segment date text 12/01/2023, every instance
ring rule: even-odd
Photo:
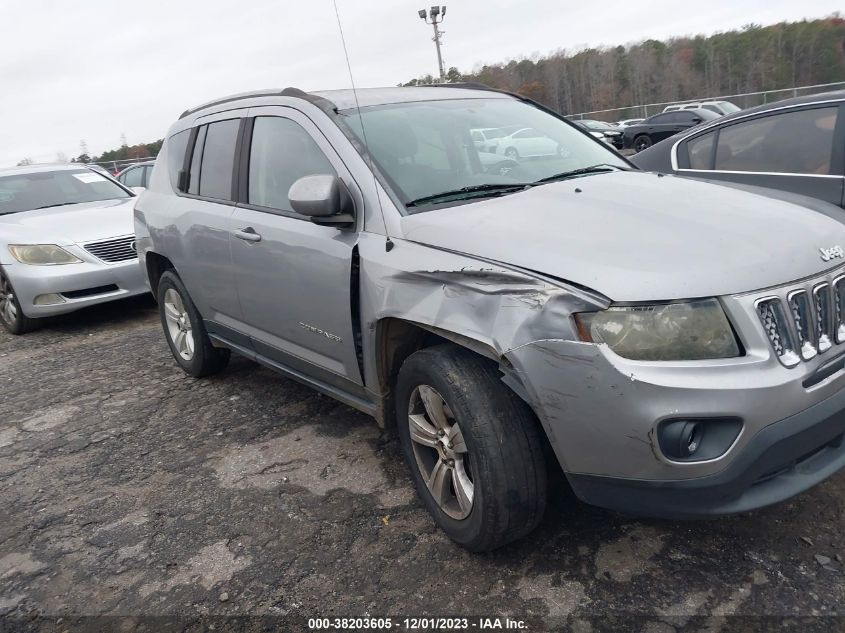
[[[527,630],[527,625],[523,620],[506,617],[479,617],[475,618],[459,617],[454,618],[446,617],[407,617],[403,618],[354,617],[350,618],[309,618],[307,623],[310,630],[356,630],[367,629],[375,631],[380,630],[390,630],[396,628],[409,631],[434,629],[445,630]]]

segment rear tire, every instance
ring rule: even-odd
[[[167,342],[176,361],[187,374],[196,377],[201,377],[217,373],[227,366],[230,356],[230,350],[214,347],[207,333],[201,316],[192,301],[180,278],[172,271],[165,271],[159,280],[157,299],[162,324]]]
[[[13,335],[20,335],[31,331],[37,327],[38,323],[36,319],[31,319],[24,314],[19,301],[9,280],[3,272],[0,272],[0,321],[7,332]]]
[[[418,494],[440,528],[455,542],[472,551],[489,551],[525,536],[538,525],[545,511],[547,482],[543,446],[536,419],[529,407],[502,384],[496,366],[488,360],[451,344],[423,349],[411,355],[401,367],[397,382],[397,420],[400,442]]]
[[[633,147],[636,153],[638,153],[647,149],[652,146],[652,142],[651,138],[647,135],[640,135],[635,138],[633,143]]]

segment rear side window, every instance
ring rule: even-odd
[[[171,184],[174,189],[178,189],[179,179],[179,173],[183,168],[186,150],[190,134],[190,130],[186,130],[173,135],[169,138],[167,144],[167,151],[168,171]]]
[[[766,172],[829,175],[831,171],[834,135],[838,111],[836,106],[787,112],[763,117],[739,123],[723,128],[719,135],[715,164],[715,170],[754,172]]]
[[[301,126],[289,119],[278,117],[256,117],[254,124],[250,153],[248,202],[251,204],[286,211],[292,211],[289,201],[288,192],[292,184],[301,177],[320,174],[337,174],[329,160],[311,137]]]
[[[235,155],[235,148],[240,120],[232,119],[208,124],[202,155],[199,182],[199,196],[228,200],[232,199],[232,179]]]

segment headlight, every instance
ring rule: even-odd
[[[9,249],[12,255],[20,262],[25,264],[40,265],[54,265],[61,264],[82,263],[82,260],[78,258],[66,250],[56,245],[50,244],[37,244],[35,245],[9,245]]]
[[[600,312],[575,314],[580,339],[590,342],[604,343],[618,355],[632,360],[665,361],[713,359],[740,356],[740,349],[730,324],[718,300],[713,298],[677,303],[634,306],[615,306]]]

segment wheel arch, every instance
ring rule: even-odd
[[[429,324],[411,321],[395,317],[385,317],[376,322],[376,372],[381,400],[376,416],[379,425],[383,427],[391,426],[395,420],[395,384],[400,369],[405,360],[415,352],[433,346],[447,344],[462,348],[476,355],[487,359],[497,364],[505,385],[533,409],[526,392],[507,358],[498,352],[486,342]]]
[[[145,255],[145,264],[149,285],[154,296],[157,296],[157,290],[160,279],[164,272],[171,270],[176,271],[175,267],[171,261],[166,257],[153,251],[147,251]]]

